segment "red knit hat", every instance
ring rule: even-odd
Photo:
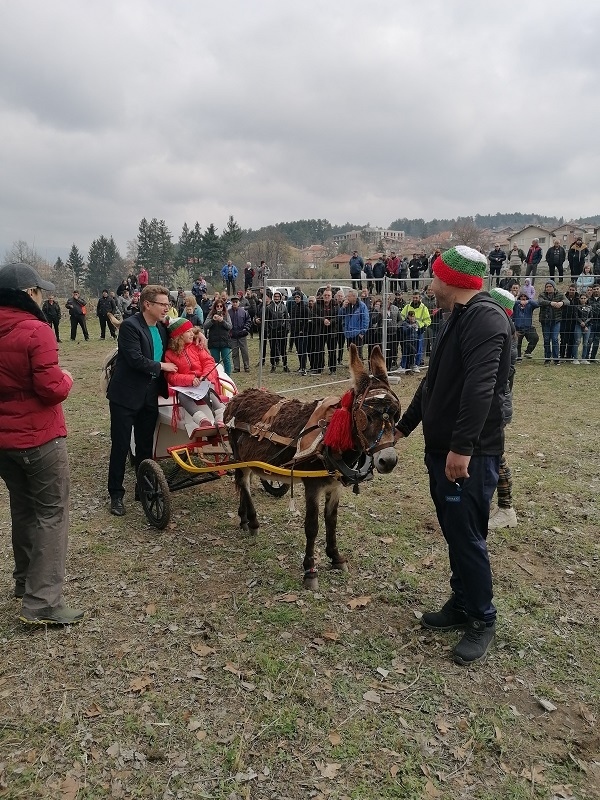
[[[178,318],[169,325],[168,329],[170,338],[175,338],[180,335],[193,328],[192,323],[188,320],[184,318]]]

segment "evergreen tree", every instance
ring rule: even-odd
[[[184,222],[177,246],[174,261],[175,267],[178,269],[183,267],[187,269],[190,252],[191,240],[193,235],[193,231],[190,231],[186,222]]]
[[[201,255],[203,267],[206,274],[211,276],[215,274],[222,265],[223,258],[222,246],[222,242],[216,231],[215,224],[211,223],[202,236],[201,245]]]
[[[108,288],[110,286],[115,264],[120,258],[116,245],[112,237],[109,239],[102,235],[91,243],[88,258],[88,277],[87,282],[90,290],[99,296],[104,288]]]
[[[73,285],[73,275],[71,271],[59,256],[52,269],[51,280],[55,285],[57,294],[62,296],[66,296]]]
[[[230,214],[226,227],[221,235],[222,251],[222,257],[226,259],[230,258],[230,255],[235,249],[241,240],[243,233],[241,228]]]
[[[138,234],[138,251],[136,263],[138,269],[145,267],[149,274],[151,283],[165,283],[172,272],[173,266],[174,248],[171,238],[171,234],[164,220],[153,219],[149,222],[144,217],[140,223]]]
[[[75,287],[83,285],[86,275],[86,265],[84,260],[75,244],[73,244],[67,262],[67,266],[71,271],[74,277],[74,283]]]

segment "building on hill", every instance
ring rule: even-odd
[[[530,224],[512,233],[508,238],[509,247],[512,248],[515,244],[526,253],[533,239],[538,238],[540,246],[544,252],[553,242],[551,230],[542,226]]]
[[[369,243],[376,244],[382,241],[385,245],[398,246],[405,240],[405,235],[404,231],[393,230],[378,228],[371,228],[370,226],[363,229],[350,231],[345,233],[333,235],[333,241],[338,244],[355,242],[362,240]]]
[[[568,249],[575,240],[580,236],[587,242],[596,238],[594,226],[586,226],[582,224],[574,222],[568,222],[555,229],[552,230],[553,239],[558,239],[562,246]]]

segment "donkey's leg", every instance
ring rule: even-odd
[[[318,576],[315,564],[314,552],[319,523],[319,502],[322,485],[320,481],[316,479],[307,479],[303,481],[305,489],[305,523],[304,523],[306,543],[305,555],[303,563],[304,573],[304,578],[303,582],[304,588],[318,590]]]
[[[325,503],[324,510],[326,534],[326,554],[331,560],[331,568],[343,571],[347,571],[347,560],[338,552],[336,534],[339,500],[342,487],[337,480],[332,485],[328,486],[325,492]]]
[[[258,532],[259,525],[254,505],[252,500],[250,483],[251,473],[251,469],[235,469],[235,484],[239,494],[239,501],[238,514],[240,518],[240,528],[244,531],[250,530],[254,533]]]

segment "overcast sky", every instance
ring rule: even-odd
[[[177,240],[184,221],[222,228],[231,213],[244,229],[309,217],[386,226],[398,217],[442,217],[513,210],[571,217],[600,214],[599,3],[588,0],[369,0],[35,0],[0,0],[0,257],[19,238],[51,257],[76,243],[85,255],[94,237],[113,235],[123,254],[142,216],[164,218]]]

